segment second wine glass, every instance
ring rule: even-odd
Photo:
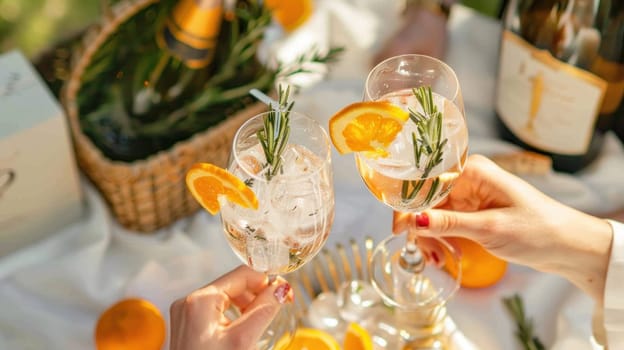
[[[355,158],[358,171],[369,190],[378,200],[395,210],[395,219],[402,217],[404,213],[418,213],[439,203],[449,192],[454,182],[463,170],[468,148],[468,135],[461,92],[457,77],[451,68],[440,60],[422,55],[404,55],[387,59],[372,69],[367,78],[365,86],[364,99],[370,101],[387,101],[409,112],[410,119],[406,121],[394,140],[387,149],[387,157],[371,157],[364,153],[356,153]],[[399,309],[406,322],[398,326],[406,331],[408,341],[418,338],[419,329],[430,328],[440,320],[444,304],[458,288],[461,275],[458,256],[453,248],[443,240],[418,237],[417,230],[412,228],[403,233],[386,238],[375,248],[370,261],[369,272],[372,283],[386,303]],[[449,270],[456,271],[451,276]]]

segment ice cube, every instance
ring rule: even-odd
[[[331,333],[338,332],[344,330],[345,325],[339,313],[337,305],[337,297],[335,293],[331,292],[325,292],[318,295],[310,304],[308,309],[307,320],[310,326],[316,328],[327,331]]]
[[[278,273],[280,270],[289,265],[290,260],[289,257],[289,247],[285,245],[279,240],[274,239],[271,237],[271,233],[267,232],[265,236],[261,237],[259,236],[255,238],[250,237],[247,242],[247,254],[250,264],[255,270],[268,272],[269,273]]]
[[[285,149],[282,155],[282,168],[283,174],[290,177],[293,176],[308,174],[316,170],[322,166],[322,161],[318,156],[308,149],[300,145],[289,144]]]
[[[359,322],[371,316],[371,312],[373,309],[381,304],[381,298],[374,288],[368,282],[359,280],[347,282],[341,286],[338,292],[338,305],[340,309],[340,314],[343,319],[350,322]]]

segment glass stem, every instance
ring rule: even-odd
[[[278,275],[273,273],[267,273],[268,281],[268,285],[270,285],[274,283],[275,282]]]
[[[422,271],[425,266],[425,262],[421,251],[417,244],[417,234],[413,229],[408,229],[406,236],[406,242],[404,247],[401,252],[399,259],[399,265],[406,271],[414,273],[418,273]]]

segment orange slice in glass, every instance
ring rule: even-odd
[[[123,300],[113,305],[103,312],[97,321],[94,338],[97,350],[116,350],[120,349],[131,350],[157,350],[161,349],[165,340],[166,330],[166,326],[164,318],[156,306],[146,300],[137,298],[133,298]]]
[[[362,327],[356,323],[350,323],[347,329],[344,340],[343,347],[344,350],[373,350],[373,342],[371,337],[369,333]]]
[[[329,131],[332,142],[339,153],[344,154],[354,152],[362,152],[370,158],[385,157],[389,154],[386,149],[402,129],[404,124],[409,118],[409,113],[401,108],[391,103],[383,101],[359,102],[351,104],[332,116],[329,122]]]
[[[333,336],[326,332],[317,329],[301,327],[297,329],[293,338],[287,337],[280,338],[276,344],[274,349],[279,350],[341,350],[340,345]]]
[[[311,15],[313,11],[313,0],[265,0],[265,6],[270,10],[275,21],[283,27],[285,31],[290,32],[296,29],[304,23]]]
[[[186,185],[196,200],[209,212],[214,216],[220,211],[219,196],[226,196],[227,200],[246,208],[258,209],[258,200],[254,193],[244,182],[228,171],[212,164],[206,163],[198,163],[193,165],[186,175]]]

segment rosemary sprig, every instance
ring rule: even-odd
[[[515,335],[525,350],[545,350],[545,347],[534,333],[532,319],[526,317],[523,302],[520,296],[515,293],[512,297],[503,298],[503,303],[513,318],[516,324],[516,328]]]
[[[266,176],[267,180],[271,180],[281,169],[281,165],[282,159],[281,155],[287,145],[290,132],[289,120],[290,112],[295,102],[288,102],[290,91],[290,85],[285,90],[279,85],[278,94],[278,106],[270,105],[271,111],[265,115],[263,122],[263,128],[256,133],[263,149],[267,163],[267,167]]]
[[[302,73],[318,73],[315,69],[319,69],[315,65],[326,65],[337,61],[344,49],[343,47],[330,47],[327,52],[322,52],[318,47],[313,47],[307,52],[300,55],[291,63],[286,64],[280,63],[277,69],[279,78],[285,78]]]
[[[409,114],[410,120],[416,125],[417,131],[412,133],[412,140],[414,152],[414,160],[417,167],[421,167],[421,162],[424,162],[424,168],[422,176],[420,180],[407,180],[403,181],[401,194],[404,201],[408,201],[413,200],[425,184],[426,179],[433,168],[442,162],[443,158],[443,149],[449,139],[442,138],[442,127],[443,115],[434,103],[431,88],[428,86],[423,86],[411,90],[423,109],[423,113],[410,109]],[[440,185],[439,179],[435,179],[432,184],[425,198],[424,205],[428,204],[434,197]]]

